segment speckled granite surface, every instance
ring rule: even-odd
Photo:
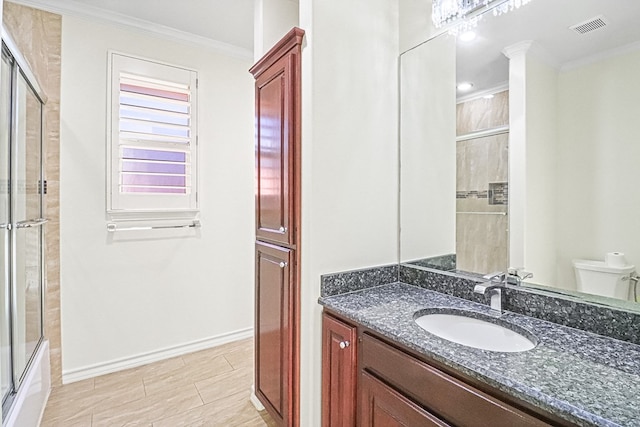
[[[514,313],[506,313],[498,320],[525,329],[538,338],[538,345],[533,350],[517,353],[500,353],[467,347],[439,338],[421,329],[414,321],[414,315],[417,311],[437,308],[473,311],[484,317],[491,314],[487,306],[403,283],[395,283],[346,294],[321,297],[320,303],[335,312],[367,327],[420,353],[437,360],[466,374],[579,425],[592,426],[640,426],[640,346],[616,340]]]
[[[409,264],[429,268],[445,271],[451,271],[456,270],[456,254],[449,254],[445,255],[409,261],[406,263]]]
[[[321,296],[328,296],[357,291],[367,288],[397,282],[398,280],[398,272],[399,266],[396,264],[391,265],[331,274],[321,276]]]
[[[587,302],[574,298],[547,295],[543,292],[526,288],[518,288],[510,287],[505,291],[503,308],[509,311],[610,337],[640,345],[640,313],[625,311]],[[489,297],[473,293],[473,286],[479,281],[485,281],[479,276],[472,274],[461,274],[454,272],[442,272],[435,270],[420,269],[400,264],[399,277],[398,281],[473,301],[489,304]]]

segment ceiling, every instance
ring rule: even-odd
[[[495,17],[490,13],[479,22],[476,39],[468,43],[458,41],[457,66],[458,81],[473,81],[475,92],[504,84],[508,78],[508,61],[501,51],[506,47],[522,41],[534,40],[540,54],[551,64],[559,68],[595,55],[601,55],[614,49],[640,41],[640,0],[534,0],[525,6],[501,16]],[[591,19],[602,14],[608,23],[605,27],[582,35],[570,30],[569,27]]]
[[[128,25],[150,28],[160,32],[170,29],[213,42],[230,48],[234,47],[249,52],[253,50],[254,4],[254,0],[90,0],[16,0],[16,2],[60,13],[70,13],[119,22]]]

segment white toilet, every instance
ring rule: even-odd
[[[576,279],[578,291],[593,294],[625,300],[629,299],[630,285],[630,278],[631,274],[635,269],[634,265],[616,266],[612,266],[602,261],[575,259],[573,263]]]

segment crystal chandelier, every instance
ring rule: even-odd
[[[501,15],[527,4],[533,0],[432,0],[432,18],[433,22],[437,28],[457,22],[466,29],[476,26],[481,15],[477,14],[470,18],[467,16],[472,12],[478,11],[481,7],[487,10],[493,9],[494,15]]]

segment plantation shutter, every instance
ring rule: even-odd
[[[197,208],[194,182],[196,160],[195,139],[195,72],[113,53],[112,77],[111,160],[110,211],[158,211],[193,210]]]

